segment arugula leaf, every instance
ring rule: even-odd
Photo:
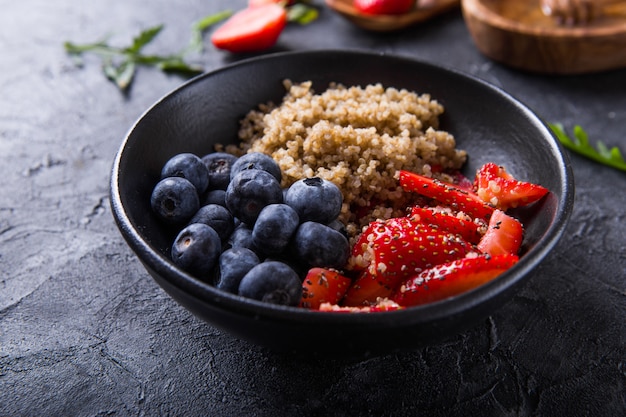
[[[134,38],[131,46],[124,49],[124,52],[130,54],[138,54],[142,48],[154,40],[156,37],[162,30],[164,26],[162,25],[158,25],[142,31],[139,35]]]
[[[117,65],[116,65],[110,60],[106,60],[103,65],[103,71],[106,77],[115,83],[120,90],[126,90],[130,86],[135,74],[136,64],[131,60],[126,60]]]
[[[590,143],[587,132],[580,125],[575,125],[573,129],[573,138],[567,135],[561,123],[548,123],[548,125],[557,137],[561,144],[568,149],[584,156],[599,163],[624,171],[626,171],[626,163],[618,147],[609,148],[601,141],[597,141],[595,149]]]
[[[105,51],[110,49],[106,42],[106,38],[104,40],[93,43],[80,45],[72,43],[68,41],[64,42],[64,47],[67,53],[72,54],[79,55],[85,52],[90,51],[102,50]]]
[[[300,24],[305,25],[317,19],[319,14],[318,10],[311,6],[301,3],[296,3],[292,6],[287,8],[287,20],[290,22],[295,22]]]
[[[203,71],[203,67],[188,64],[182,60],[177,58],[172,58],[172,59],[160,61],[156,66],[161,70],[168,73],[178,74],[189,77],[201,74]]]
[[[173,72],[177,72],[181,74],[196,75],[202,72],[203,68],[200,66],[189,64],[184,60],[182,56],[176,55],[165,56],[153,55],[138,55],[133,57],[133,59],[137,64],[155,67],[165,71]]]
[[[206,30],[212,26],[229,17],[234,13],[230,10],[226,10],[214,14],[206,16],[193,23],[191,38],[187,50],[189,52],[201,52],[203,49],[203,35]]]
[[[82,65],[82,55],[86,53],[93,53],[101,57],[105,76],[116,84],[119,89],[124,92],[129,88],[134,78],[139,65],[155,67],[165,72],[191,76],[199,74],[203,71],[202,67],[187,63],[185,59],[189,53],[202,51],[203,44],[202,40],[203,32],[211,26],[230,16],[232,12],[224,11],[219,13],[207,16],[194,23],[192,27],[192,37],[189,45],[177,53],[170,55],[147,55],[142,53],[143,48],[152,42],[163,29],[165,25],[157,25],[144,30],[134,37],[130,45],[122,48],[111,46],[106,38],[97,42],[84,44],[77,44],[67,41],[64,44],[65,51],[75,60],[76,65]]]

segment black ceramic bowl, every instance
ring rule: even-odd
[[[280,351],[355,353],[404,350],[430,344],[456,334],[484,318],[509,299],[553,247],[563,232],[573,205],[573,180],[570,167],[558,143],[543,122],[525,106],[503,91],[469,76],[403,57],[345,51],[314,51],[276,54],[243,61],[195,78],[161,99],[138,120],[125,138],[113,165],[111,185],[111,202],[113,214],[123,236],[157,283],[179,303],[209,323],[238,337]],[[454,134],[459,148],[467,150],[470,157],[465,169],[470,178],[480,164],[490,161],[505,165],[515,177],[540,184],[550,189],[550,194],[530,209],[518,211],[526,227],[522,258],[519,263],[493,281],[465,294],[429,305],[391,312],[367,314],[327,313],[261,303],[223,292],[178,269],[168,258],[172,237],[151,213],[149,199],[163,164],[176,153],[189,152],[203,155],[213,150],[214,143],[236,142],[239,120],[258,104],[270,101],[279,102],[285,93],[282,81],[287,78],[297,82],[311,80],[315,89],[321,92],[331,82],[339,82],[349,86],[376,83],[430,94],[447,108],[439,127]]]

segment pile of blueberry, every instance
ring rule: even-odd
[[[342,192],[332,182],[316,177],[299,180],[286,189],[281,188],[282,171],[270,156],[260,153],[249,153],[239,157],[227,153],[217,152],[200,157],[191,153],[176,154],[162,168],[161,179],[154,188],[151,197],[151,209],[162,221],[181,228],[171,248],[172,261],[180,268],[220,289],[246,297],[270,303],[294,306],[300,304],[302,293],[302,281],[310,268],[319,267],[342,269],[348,260],[350,248],[343,224],[337,219],[342,205]]]

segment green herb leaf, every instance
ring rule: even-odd
[[[163,29],[163,25],[154,26],[140,32],[137,36],[133,38],[130,46],[123,48],[114,47],[108,44],[106,39],[94,43],[80,44],[69,42],[64,43],[65,50],[75,61],[76,65],[82,65],[81,57],[85,53],[93,53],[102,57],[103,71],[108,79],[114,82],[120,90],[126,91],[134,79],[138,65],[151,66],[169,73],[175,73],[189,77],[194,76],[202,72],[204,68],[187,63],[184,58],[192,50],[202,51],[202,32],[212,25],[224,19],[232,14],[229,10],[203,18],[192,25],[192,39],[191,44],[180,52],[172,55],[146,55],[141,53],[144,47],[152,42]]]
[[[118,48],[113,47],[107,44],[105,40],[93,43],[83,44],[77,44],[69,42],[64,42],[64,47],[66,51],[73,59],[77,65],[82,66],[82,55],[85,53],[90,52],[98,55],[104,58],[108,59],[114,56],[124,53]]]
[[[319,14],[318,10],[314,7],[301,3],[297,3],[287,9],[287,20],[290,22],[300,23],[298,24],[304,25],[308,24],[317,19]]]
[[[140,53],[144,47],[151,43],[163,29],[164,25],[157,25],[142,31],[132,39],[130,46],[120,48],[109,45],[106,39],[97,42],[85,44],[77,44],[70,42],[64,42],[65,51],[75,60],[76,65],[82,65],[81,56],[85,53],[93,53],[99,55],[103,61],[103,71],[107,78],[114,82],[122,91],[127,90],[134,78],[137,70],[137,66],[151,66],[169,73],[176,73],[187,76],[193,76],[202,72],[203,68],[187,63],[185,59],[190,53],[203,51],[203,35],[206,30],[217,23],[230,17],[233,13],[230,9],[206,16],[193,23],[191,30],[191,38],[187,46],[179,52],[171,55],[149,55]],[[289,19],[305,25],[318,17],[318,10],[311,6],[298,3],[288,8]]]
[[[205,70],[201,67],[188,64],[180,59],[172,59],[168,60],[164,60],[156,66],[163,71],[170,73],[180,74],[188,77],[197,75],[202,73]]]
[[[192,32],[189,44],[185,52],[201,52],[203,49],[203,35],[206,30],[212,26],[230,17],[233,13],[231,10],[226,10],[221,12],[203,17],[197,21],[192,26]]]
[[[70,42],[65,41],[64,46],[66,53],[79,55],[85,52],[100,49],[108,49],[108,45],[106,44],[106,40],[102,40],[104,41],[99,41],[94,43],[88,44],[77,44]]]
[[[210,27],[231,16],[234,13],[230,10],[225,10],[215,14],[209,15],[202,18],[195,22],[192,27],[193,30],[202,32]]]
[[[126,91],[130,85],[134,77],[136,70],[136,64],[131,60],[126,60],[117,65],[115,65],[112,61],[108,60],[104,62],[103,69],[105,76],[116,84],[121,91]]]
[[[556,123],[552,124],[548,123],[548,125],[554,133],[562,145],[568,149],[597,162],[620,170],[626,171],[626,163],[618,147],[609,148],[601,141],[596,141],[596,149],[590,144],[587,132],[579,125],[574,126],[573,131],[573,138],[567,135],[562,124]]]
[[[154,40],[154,39],[162,30],[164,26],[162,25],[157,25],[140,32],[140,34],[134,38],[131,46],[125,49],[125,52],[131,54],[136,54],[140,52],[142,48]]]

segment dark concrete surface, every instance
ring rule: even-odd
[[[124,243],[111,217],[108,198],[109,171],[115,153],[130,125],[156,100],[184,81],[152,69],[140,69],[132,89],[126,98],[101,75],[98,58],[87,58],[84,67],[76,67],[63,50],[63,41],[92,42],[109,33],[121,45],[142,29],[164,22],[165,29],[149,51],[174,52],[188,41],[190,24],[200,17],[228,8],[239,9],[245,1],[83,0],[2,1],[0,16],[0,416],[98,416],[102,415],[259,416],[617,416],[626,415],[626,174],[571,155],[577,189],[575,210],[564,237],[526,285],[510,302],[476,327],[445,342],[417,351],[380,357],[341,359],[308,359],[279,355],[230,337],[190,315],[156,285]],[[308,26],[288,26],[275,50],[355,48],[407,55],[469,73],[505,89],[550,122],[557,121],[570,127],[579,122],[594,139],[626,149],[626,69],[593,75],[556,77],[526,74],[492,63],[475,50],[459,11],[397,34],[365,34],[315,1],[322,8],[319,20]],[[195,58],[209,71],[238,59],[207,44],[205,52]]]

